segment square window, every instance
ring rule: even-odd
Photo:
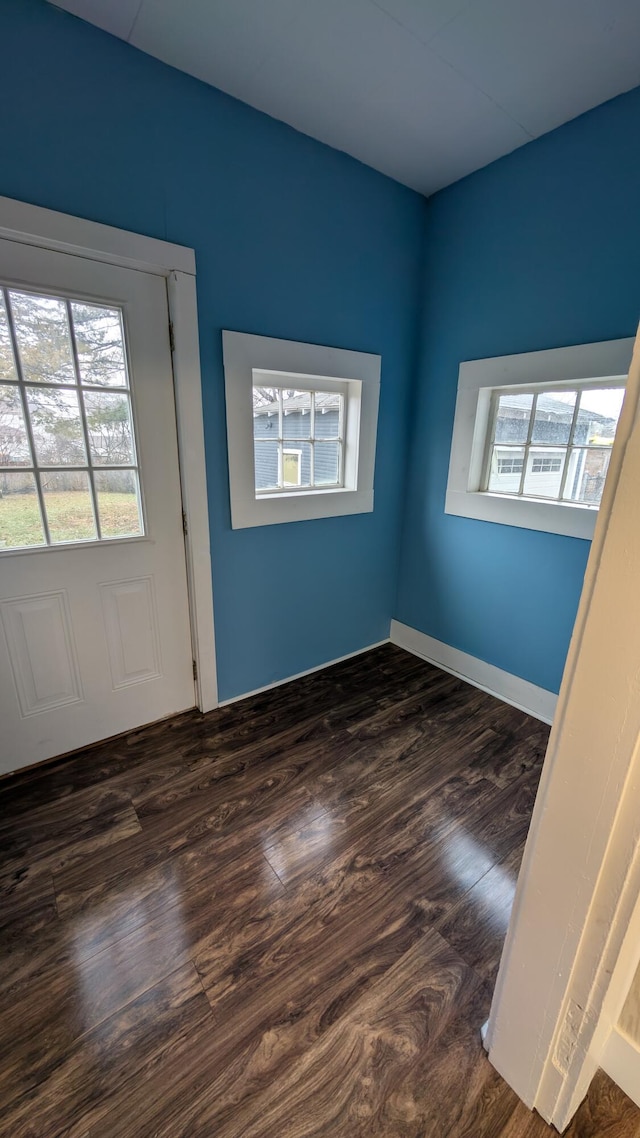
[[[580,537],[590,538],[601,499],[622,406],[633,341],[628,339],[470,362],[461,364],[446,500],[446,513]]]
[[[223,336],[232,526],[237,528],[371,511],[373,507],[373,484],[381,357],[369,354],[224,331]]]

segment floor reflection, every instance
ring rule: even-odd
[[[289,881],[312,859],[316,861],[332,855],[335,843],[336,833],[335,819],[329,811],[318,812],[318,806],[313,804],[306,807],[284,833],[268,836],[263,841],[262,846],[264,855],[284,885]]]
[[[149,975],[148,987],[153,983],[151,964],[160,949],[163,955],[168,952],[176,968],[189,957],[189,941],[183,914],[183,884],[179,873],[164,880],[162,887],[162,912],[158,912],[158,897],[151,894],[146,874],[118,894],[92,907],[90,911],[81,913],[73,921],[73,959],[77,982],[77,994],[87,1030],[100,1021],[102,1001],[113,1003],[114,992],[122,1000],[133,998],[145,989],[145,977]],[[159,914],[162,920],[162,929],[158,928]]]

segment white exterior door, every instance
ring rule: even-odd
[[[47,759],[193,706],[195,701],[166,287],[165,278],[10,241],[0,243],[0,773]]]

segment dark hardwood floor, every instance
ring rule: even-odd
[[[478,1034],[488,1009],[546,743],[545,726],[390,645],[206,716],[192,712],[1,782],[0,1133],[5,1138],[365,1138],[541,1138],[554,1132],[525,1108],[487,1062]],[[640,1114],[617,1088],[600,1074],[568,1132],[571,1138],[626,1138],[640,1134]]]

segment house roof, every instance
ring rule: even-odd
[[[564,419],[571,418],[573,414],[573,406],[549,394],[542,394],[538,396],[537,409],[544,414],[557,419]],[[501,407],[509,407],[527,414],[530,409],[530,395],[523,393],[501,395]],[[606,416],[594,411],[580,409],[579,418],[587,418],[591,422],[596,422],[608,427],[615,427],[616,420],[610,416]]]
[[[298,393],[297,395],[283,400],[283,409],[286,414],[298,412],[304,414],[309,413],[309,407],[306,397],[306,393]],[[323,414],[336,409],[335,405],[335,395],[328,393],[316,393],[315,399],[316,411],[320,410]],[[254,407],[254,416],[278,413],[278,406],[276,402]]]

